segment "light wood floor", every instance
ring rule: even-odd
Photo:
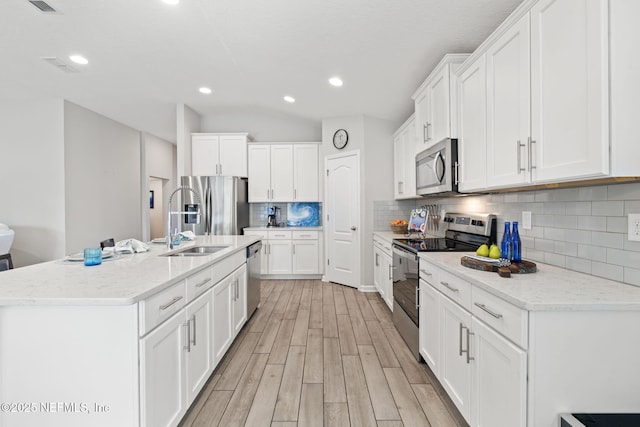
[[[262,281],[261,306],[243,329],[182,422],[181,426],[252,426],[290,427],[317,426],[430,426],[457,427],[466,425],[447,399],[442,398],[443,391],[426,366],[417,362],[393,325],[390,311],[377,293],[363,293],[347,287],[315,280]]]

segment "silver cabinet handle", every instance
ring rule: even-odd
[[[192,332],[193,338],[191,342],[193,346],[196,346],[196,318],[195,314],[191,316],[190,322],[192,322],[193,328],[191,332]]]
[[[537,142],[534,140],[530,138],[532,137],[529,137],[529,158],[530,170],[535,169],[536,167],[533,163],[532,146]]]
[[[428,141],[427,130],[428,123],[425,123],[423,126],[423,142],[427,142]]]
[[[388,278],[389,280],[393,280],[392,271],[393,267],[390,265],[389,264],[388,271]]]
[[[168,302],[164,304],[159,307],[160,310],[164,310],[176,303],[182,299],[183,299],[183,296],[177,296]]]
[[[299,235],[299,237],[311,237],[311,235],[309,234],[303,234]]]
[[[222,175],[222,164],[219,164],[219,174]]]
[[[194,286],[197,288],[199,288],[205,285],[211,281],[212,279],[210,278],[208,279],[206,279],[199,283]]]
[[[271,190],[267,189],[267,200],[270,200],[270,191]]]
[[[377,252],[375,255],[375,266],[379,266],[379,255]]]
[[[491,310],[487,308],[485,304],[477,303],[477,302],[473,304],[475,305],[492,316],[497,319],[499,319],[503,318],[503,315],[498,313],[496,313]]]
[[[273,189],[271,189],[271,199],[275,198],[274,197],[273,195],[274,193]]]
[[[422,269],[418,270],[428,276],[432,276],[433,274],[428,272],[428,271]]]
[[[459,289],[457,289],[449,285],[448,282],[445,282],[441,281],[440,283],[448,289],[454,292],[459,292]]]
[[[415,308],[418,309],[419,309],[420,305],[419,296],[419,288],[420,287],[416,286],[415,295],[415,302],[416,300]]]
[[[464,325],[461,322],[459,325],[459,354],[461,357],[463,353],[462,342],[462,333],[463,329],[465,329]]]
[[[234,300],[237,301],[239,297],[239,281],[237,278],[235,281],[235,296]]]
[[[297,189],[294,188],[294,200],[297,199]]]
[[[454,164],[454,169],[455,183],[456,185],[460,183],[459,174],[459,164],[457,160]]]
[[[295,249],[296,245],[294,243],[292,246],[292,254],[295,255]]]
[[[191,348],[190,333],[190,325],[189,320],[188,322],[183,324],[182,326],[186,328],[185,335],[186,339],[186,343],[183,347],[184,350],[187,350],[187,352],[190,352]]]
[[[470,355],[470,336],[475,334],[471,332],[470,332],[469,328],[466,328],[467,330],[466,345],[467,343],[466,356],[466,361],[469,365],[471,360],[475,360],[473,356],[472,358]]]
[[[520,140],[517,140],[517,173],[519,174],[524,171],[526,170],[526,168],[522,168],[521,165],[521,148],[526,146],[524,145],[526,144],[522,144]]]
[[[427,137],[426,141],[430,141],[431,139],[430,133],[429,130],[431,126],[431,123],[427,122],[426,125]]]

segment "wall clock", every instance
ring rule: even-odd
[[[333,140],[333,145],[338,149],[342,149],[347,145],[348,141],[348,134],[346,130],[344,129],[339,129],[334,133]]]

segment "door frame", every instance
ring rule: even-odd
[[[362,234],[364,219],[362,210],[361,173],[361,158],[359,149],[355,149],[349,151],[328,155],[324,159],[324,214],[325,218],[324,225],[324,260],[330,260],[330,244],[328,223],[326,219],[329,211],[328,206],[329,201],[328,170],[328,162],[332,160],[355,156],[358,167],[358,173],[356,177],[356,185],[357,193],[356,198],[358,202],[358,211],[357,216],[358,220],[357,239],[357,259],[354,266],[357,270],[357,283],[343,284],[344,285],[353,287],[357,289],[361,289],[363,285],[362,281],[363,275],[362,240]],[[328,270],[328,265],[324,264],[322,281],[330,281]]]

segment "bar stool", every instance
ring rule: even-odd
[[[6,270],[13,269],[11,254],[7,253],[8,254],[0,255],[0,271],[4,271]]]
[[[0,271],[8,270],[9,269],[13,269],[13,265],[10,253],[9,252],[15,235],[14,231],[9,228],[6,224],[0,224]]]

